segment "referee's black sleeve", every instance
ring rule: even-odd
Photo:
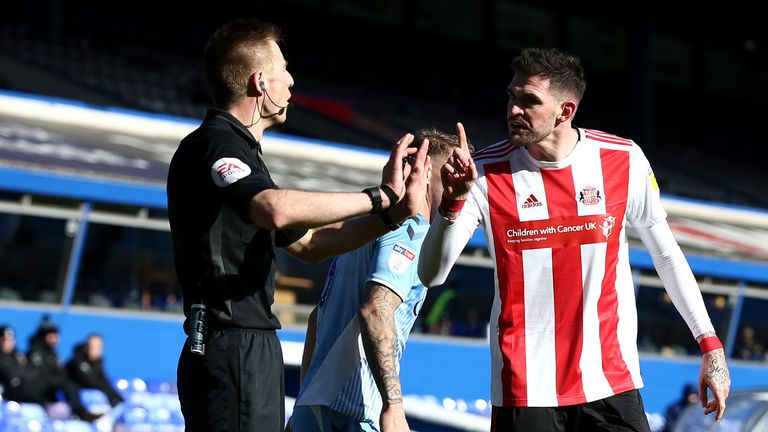
[[[230,140],[218,140],[218,145],[214,146],[206,156],[206,162],[210,172],[210,176],[215,186],[216,193],[229,205],[234,209],[243,220],[250,220],[249,213],[249,205],[253,196],[266,189],[276,189],[262,160],[255,154],[256,150],[241,142]]]

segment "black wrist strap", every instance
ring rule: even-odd
[[[386,208],[389,208],[396,204],[399,200],[399,197],[397,193],[390,187],[388,185],[382,184],[380,187],[381,189],[389,199],[389,206]]]
[[[363,189],[362,193],[363,192],[369,195],[372,203],[372,208],[369,214],[374,214],[381,213],[382,209],[382,201],[379,189],[379,187],[371,187],[369,188]]]
[[[390,231],[394,231],[398,229],[401,225],[400,223],[397,223],[392,220],[389,214],[388,209],[386,209],[379,213],[379,214],[384,224],[388,227]]]

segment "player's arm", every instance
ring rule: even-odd
[[[658,274],[673,303],[702,347],[703,357],[699,380],[699,396],[706,415],[716,411],[716,420],[720,421],[724,412],[731,382],[723,348],[716,336],[695,278],[667,222],[664,220],[649,227],[640,227],[636,229],[643,243],[649,251]],[[708,401],[707,387],[712,390],[714,400]]]
[[[248,211],[249,217],[257,224],[265,228],[276,230],[303,228],[314,228],[366,214],[372,210],[372,199],[367,192],[312,192],[284,189],[265,189],[253,196],[250,201]],[[383,170],[381,187],[378,194],[381,199],[381,208],[386,209],[392,205],[384,187],[396,193],[398,200],[404,197],[406,191],[405,180],[411,173],[410,165],[403,166],[402,160],[407,156],[415,153],[423,166],[426,156],[426,146],[422,144],[419,148],[407,147],[413,140],[412,134],[405,134],[393,147],[389,159]],[[408,209],[415,212],[415,207]],[[407,214],[403,218],[411,215]]]
[[[439,215],[433,219],[426,237],[422,245],[418,271],[419,278],[427,287],[443,284],[461,252],[466,245],[477,226],[478,222],[475,211],[462,210],[465,206],[478,175],[476,168],[468,149],[468,141],[462,123],[457,123],[457,134],[460,146],[456,148],[441,169],[441,180],[443,187],[443,193],[442,200],[438,209]]]
[[[382,424],[382,430],[408,430],[402,402],[402,395],[397,356],[397,336],[395,320],[395,311],[402,302],[401,297],[389,288],[373,281],[369,281],[367,285],[367,294],[358,314],[361,330],[361,336],[367,360],[383,401],[383,408],[381,416]]]
[[[328,225],[318,228],[307,230],[306,235],[284,248],[293,256],[307,263],[317,263],[329,257],[338,255],[358,248],[368,243],[374,239],[390,231],[379,215],[370,215]]]
[[[383,221],[382,215],[377,214],[352,219],[326,225],[308,230],[305,235],[285,248],[293,256],[307,262],[318,262],[326,258],[356,249],[368,243],[378,237],[390,231],[390,227]],[[423,202],[426,186],[426,173],[429,168],[429,159],[427,155],[428,143],[426,139],[419,147],[414,164],[397,163],[407,166],[408,177],[405,183],[405,195],[399,202],[384,211],[385,216],[395,222],[399,222],[415,214]],[[322,207],[331,207],[335,203],[328,202],[316,205]],[[370,198],[368,208],[370,210]]]

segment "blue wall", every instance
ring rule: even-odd
[[[16,328],[19,347],[26,351],[28,337],[34,332],[44,313],[49,313],[59,325],[62,337],[59,352],[64,359],[68,359],[74,345],[82,341],[89,332],[98,331],[105,337],[105,354],[107,371],[112,378],[129,378],[138,377],[148,380],[174,380],[179,351],[184,341],[180,315],[168,316],[131,314],[120,311],[98,312],[70,311],[64,314],[59,308],[29,308],[0,306],[0,323],[10,323]],[[490,354],[486,343],[454,341],[449,342],[433,340],[415,335],[410,340],[404,355],[401,371],[404,393],[468,399],[489,399],[490,379]],[[697,359],[670,359],[646,356],[641,359],[641,366],[646,387],[642,391],[647,411],[661,413],[668,404],[678,397],[685,382],[697,383],[700,363]],[[732,362],[731,371],[734,387],[768,386],[768,366]],[[285,329],[280,331],[282,341],[303,341],[303,331]]]

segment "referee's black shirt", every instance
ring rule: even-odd
[[[277,188],[260,156],[261,146],[244,125],[228,112],[212,109],[207,114],[201,126],[182,140],[170,163],[167,186],[168,206],[176,270],[183,294],[185,314],[188,318],[191,304],[202,299],[207,308],[209,325],[214,328],[229,328],[280,329],[280,322],[270,309],[274,299],[275,247],[287,246],[305,234],[306,230],[274,231],[262,228],[253,223],[248,216],[249,200],[260,191]]]

